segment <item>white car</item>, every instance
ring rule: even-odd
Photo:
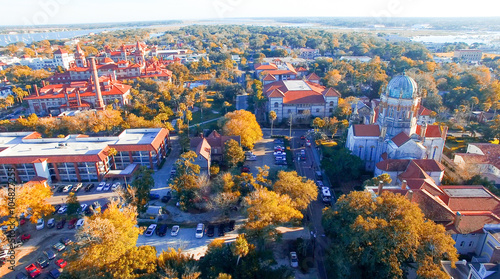
[[[323,187],[324,185],[322,181],[318,180],[317,179],[316,183],[318,187]]]
[[[47,223],[47,228],[53,228],[55,225],[55,218],[52,218],[48,220]]]
[[[81,206],[80,211],[80,212],[84,213],[83,212],[87,209],[88,205],[84,203],[83,203],[79,206]]]
[[[282,151],[276,151],[272,154],[275,156],[286,156],[286,152]]]
[[[114,183],[111,188],[113,191],[117,190],[121,185],[121,183],[119,182],[115,183]]]
[[[65,192],[65,193],[70,191],[73,186],[72,185],[68,185],[63,188],[63,192]]]
[[[204,233],[204,225],[203,223],[199,223],[197,226],[195,236],[197,238],[202,238]]]
[[[77,229],[78,229],[84,225],[84,219],[82,218],[83,219],[79,219],[76,224],[75,227]]]
[[[180,228],[178,225],[174,225],[171,230],[171,236],[177,236],[179,232]]]
[[[60,214],[64,214],[67,210],[67,205],[63,205],[59,208],[58,213]]]
[[[36,226],[37,231],[38,230],[42,230],[44,227],[45,223],[43,218],[39,218],[41,219],[38,219]]]
[[[294,268],[298,267],[298,260],[297,253],[295,252],[290,252],[290,263],[291,267],[295,267]]]
[[[96,191],[102,191],[104,186],[107,184],[104,182],[100,182],[102,183],[99,183],[96,189]]]
[[[103,191],[109,191],[111,187],[111,184],[110,183],[106,183],[104,187],[103,186]]]
[[[155,224],[151,224],[148,228],[144,234],[146,236],[152,236],[154,233],[156,229],[157,225]]]
[[[256,161],[257,159],[256,155],[247,155],[246,158],[247,161]]]

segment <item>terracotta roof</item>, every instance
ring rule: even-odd
[[[336,96],[337,92],[333,89],[329,91],[325,87],[308,81],[300,80],[289,80],[287,81],[277,81],[264,85],[264,91],[267,97],[284,97],[283,102],[286,104],[299,104],[306,103],[310,104],[312,103],[321,104],[325,104],[324,94],[331,96]],[[280,90],[276,93],[275,90]]]
[[[304,67],[300,67],[295,71],[300,72],[307,72],[307,68],[306,70]]]
[[[280,98],[284,97],[284,95],[279,89],[275,89],[273,90],[268,94],[268,98],[276,97]]]
[[[306,80],[318,80],[319,82],[320,78],[314,73],[309,74],[306,78],[308,79]]]
[[[114,61],[110,58],[106,57],[103,61],[103,63],[114,63]]]
[[[428,109],[421,105],[418,112],[418,115],[423,116],[430,116],[430,115],[433,111]]]
[[[336,90],[332,88],[327,88],[324,92],[323,90],[323,95],[326,97],[339,97],[341,96],[339,92]]]
[[[59,48],[58,50],[57,48],[57,50],[52,53],[54,54],[62,54],[67,53],[65,54],[69,53],[64,49]]]
[[[322,94],[314,93],[310,91],[287,91],[286,93],[285,91],[285,96],[283,102],[286,104],[315,104],[326,103]]]
[[[419,166],[413,161],[411,161],[405,171],[401,174],[399,176],[400,179],[411,179],[409,178],[418,179],[427,179],[431,177]]]
[[[359,124],[357,125],[353,125],[353,128],[354,136],[361,137],[379,137],[380,135],[380,129],[379,125],[363,125]]]
[[[395,172],[393,171],[400,172],[406,170],[407,167],[410,161],[411,160],[399,159],[388,159],[378,162],[376,165],[377,168],[384,171],[389,172]]]
[[[274,75],[268,74],[264,77],[264,79],[262,80],[267,81],[275,81],[277,80],[276,77],[272,76]]]
[[[404,132],[402,132],[392,138],[391,140],[396,144],[396,146],[400,147],[401,146],[405,143],[410,140],[410,137]]]
[[[435,137],[435,138],[443,136],[442,135],[442,130],[440,126],[438,125],[427,125],[426,134],[425,132],[425,137]],[[421,125],[417,125],[416,132],[417,135],[420,135],[421,131]]]
[[[274,64],[262,64],[256,63],[254,67],[256,71],[257,70],[276,70],[277,68],[278,67]]]
[[[445,169],[444,165],[443,165],[439,162],[433,159],[414,159],[413,162],[414,162],[421,168],[425,171],[428,172],[437,172],[444,171]]]

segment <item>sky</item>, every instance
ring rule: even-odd
[[[288,0],[197,0],[126,0],[0,0],[0,5],[2,12],[0,19],[0,25],[28,25],[63,24],[117,22],[149,21],[154,20],[185,20],[218,19],[254,17],[372,17],[376,19],[391,17],[484,17],[499,16],[500,1],[496,0],[387,0]]]

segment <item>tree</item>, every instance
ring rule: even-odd
[[[453,240],[450,235],[446,234],[444,227],[426,219],[417,204],[411,202],[403,196],[387,191],[383,192],[381,196],[374,198],[370,193],[353,191],[348,195],[341,196],[336,204],[336,209],[327,209],[323,216],[323,225],[326,235],[331,239],[330,253],[327,258],[326,266],[334,270],[340,278],[403,278],[404,267],[411,263],[417,263],[417,275],[423,278],[448,278],[441,268],[439,263],[443,259],[448,259],[453,263],[458,260]]]
[[[389,185],[392,181],[392,179],[388,173],[384,173],[380,175],[364,181],[363,184],[364,187],[369,186],[379,185],[379,182],[382,181],[384,185]]]
[[[270,111],[269,114],[269,118],[271,121],[271,136],[273,136],[273,126],[274,122],[277,118],[277,115],[275,111]]]
[[[122,256],[118,258],[118,260],[105,267],[107,274],[113,278],[133,279],[136,278],[157,278],[158,274],[156,273],[157,269],[157,263],[156,248],[153,246],[141,246],[137,247],[134,247],[129,250]]]
[[[263,134],[261,130],[260,126],[257,122],[255,115],[248,111],[242,110],[238,110],[236,111],[227,113],[224,117],[225,122],[223,128],[224,134],[229,135],[239,135],[241,138],[241,144],[245,147],[252,150],[255,143],[262,138]]]
[[[304,210],[307,208],[311,201],[316,200],[318,193],[316,184],[312,180],[308,180],[303,177],[299,176],[296,171],[287,172],[285,171],[280,171],[278,174],[278,180],[274,183],[273,188],[276,193],[289,196],[293,207],[298,210]]]
[[[193,163],[197,157],[197,154],[193,151],[189,151],[181,154],[179,159],[176,161],[175,165],[177,170],[177,174],[180,175],[187,174],[192,175],[199,174],[200,172],[200,166]]]
[[[11,216],[19,218],[21,214],[32,215],[30,220],[32,223],[36,223],[38,219],[44,216],[48,216],[54,212],[54,207],[46,201],[53,195],[51,188],[41,183],[27,183],[20,187],[15,187],[16,190],[15,195],[15,207],[13,212],[9,207],[9,203],[12,204],[12,197],[8,195],[10,193],[7,188],[0,189],[0,217],[7,216]]]
[[[120,206],[121,203],[116,200],[112,200],[108,205],[108,209],[91,217],[84,217],[85,226],[81,227],[76,233],[75,238],[75,243],[69,252],[68,261],[70,262],[63,272],[66,274],[65,278],[102,278],[105,269],[125,255],[127,251],[130,251],[136,247],[136,242],[141,229],[137,226],[137,212],[132,205]]]
[[[233,167],[237,166],[240,162],[244,162],[245,158],[245,154],[242,148],[237,141],[233,140],[234,139],[230,139],[224,143],[224,160],[228,167],[232,168]]]
[[[234,255],[239,257],[238,258],[236,264],[237,265],[238,265],[241,258],[241,257],[245,257],[249,252],[249,245],[246,239],[244,234],[239,234],[236,239],[234,243],[231,247],[231,249]]]
[[[361,174],[363,164],[362,160],[358,157],[351,154],[350,150],[343,148],[339,148],[329,152],[325,151],[321,164],[324,168],[326,173],[329,177],[331,181],[336,183],[354,180],[358,178]]]
[[[128,201],[137,208],[137,212],[145,212],[147,208],[147,202],[148,204],[151,189],[154,187],[154,180],[152,176],[152,170],[142,165],[134,175],[134,179],[131,185],[126,188],[131,188],[132,191],[127,191],[126,196]]]
[[[70,216],[76,214],[80,208],[80,204],[74,192],[70,192],[67,199],[66,200],[67,210],[67,214]]]
[[[326,121],[318,117],[316,117],[313,121],[313,127],[317,130],[324,127],[326,123],[324,122]]]
[[[183,254],[181,250],[176,250],[171,247],[161,253],[158,257],[158,265],[159,269],[163,271],[167,276],[167,278],[186,278],[183,276],[187,276],[191,274],[196,273],[196,262],[192,255]]]

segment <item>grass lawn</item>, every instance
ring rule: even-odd
[[[214,109],[210,108],[211,109],[205,109],[203,112],[203,118],[202,120],[201,112],[200,110],[196,112],[193,113],[193,121],[192,119],[189,123],[189,125],[195,125],[199,123],[217,118],[218,118],[224,115],[223,113],[218,113],[218,114],[213,112]]]

